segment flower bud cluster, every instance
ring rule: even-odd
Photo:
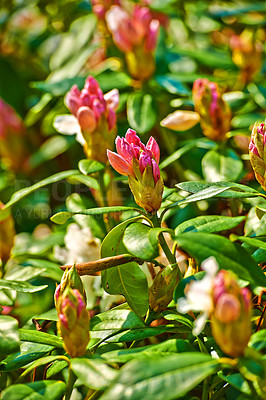
[[[153,18],[152,14],[148,7],[142,7],[139,5],[134,5],[132,10],[127,10],[117,5],[110,8],[110,9],[106,14],[106,20],[108,28],[112,35],[114,42],[120,50],[126,54],[126,61],[130,73],[134,78],[142,80],[148,79],[153,73],[155,68],[155,64],[153,54],[152,54],[156,47],[160,24],[159,20]]]
[[[229,107],[223,99],[221,91],[216,82],[209,82],[206,78],[195,80],[193,87],[193,97],[195,110],[200,116],[200,124],[204,135],[211,139],[220,141],[225,139],[225,134],[230,130],[231,120],[231,111]]]
[[[153,213],[157,211],[160,207],[162,199],[163,185],[163,181],[160,174],[160,170],[158,165],[160,157],[160,150],[157,143],[153,137],[150,137],[146,147],[141,141],[134,130],[128,129],[125,138],[117,137],[116,142],[117,154],[109,150],[107,152],[110,163],[117,172],[123,175],[128,175],[130,188],[135,197],[135,201],[148,212]]]
[[[85,353],[87,345],[90,339],[90,319],[89,314],[86,308],[86,300],[85,291],[81,280],[74,266],[69,271],[65,271],[60,284],[56,289],[54,298],[58,316],[58,321],[57,325],[58,331],[64,342],[64,348],[71,357],[76,357],[81,356]]]

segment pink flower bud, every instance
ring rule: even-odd
[[[66,105],[74,116],[77,118],[76,123],[75,132],[83,138],[83,145],[86,156],[104,163],[107,161],[106,154],[107,147],[111,147],[116,131],[116,112],[119,102],[119,94],[116,88],[104,95],[96,79],[89,75],[85,82],[84,88],[80,91],[75,84],[67,94],[65,98]],[[62,134],[66,129],[63,122],[67,120],[63,118],[60,122],[57,118],[56,127]],[[73,126],[76,120],[72,120]],[[74,130],[70,129],[71,133]]]
[[[198,79],[194,82],[193,89],[193,98],[194,102],[195,110],[200,116],[200,124],[204,135],[214,140],[225,140],[225,134],[230,130],[231,120],[231,112],[228,106],[222,98],[222,95],[220,89],[216,83],[208,81],[205,77],[204,79]]]
[[[64,345],[65,349],[71,357],[77,357],[81,356],[85,353],[87,345],[90,339],[89,328],[90,321],[89,314],[86,308],[84,300],[80,292],[76,289],[72,289],[68,287],[59,298],[57,306],[59,320],[57,324],[59,334],[63,337]]]
[[[117,154],[108,150],[107,152],[110,163],[117,172],[123,175],[127,175],[129,178],[129,184],[137,203],[146,210],[152,213],[158,210],[161,204],[163,187],[163,181],[160,175],[160,170],[157,163],[159,161],[160,153],[159,147],[154,138],[150,138],[146,147],[141,141],[134,130],[128,129],[125,138],[117,137],[116,142]]]
[[[265,191],[266,189],[266,128],[264,123],[257,123],[257,121],[254,125],[251,136],[251,141],[249,147],[250,161],[255,174],[257,180]]]
[[[107,25],[115,43],[120,50],[126,53],[126,61],[129,72],[134,78],[142,80],[148,79],[153,74],[155,66],[153,54],[157,42],[160,24],[159,20],[155,19],[148,7],[142,7],[136,3],[132,8],[125,9],[119,6],[113,6],[106,14],[106,19]]]
[[[233,357],[238,357],[242,355],[251,335],[251,298],[248,289],[241,289],[237,283],[235,275],[229,271],[221,270],[214,280],[213,291],[213,312],[211,316],[212,327],[212,331],[214,338],[223,351],[227,354]]]

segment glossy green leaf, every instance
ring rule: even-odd
[[[15,281],[11,281],[3,279],[0,279],[0,289],[7,289],[14,290],[20,292],[28,293],[32,293],[40,291],[48,287],[48,285],[35,286],[27,282]]]
[[[107,331],[124,330],[145,327],[145,325],[142,319],[129,309],[117,307],[110,310],[98,314],[91,319],[90,328],[91,331],[96,331],[109,330]]]
[[[243,167],[243,163],[237,155],[233,150],[228,150],[223,154],[218,152],[214,150],[209,150],[205,155],[202,160],[202,166],[203,174],[207,182],[213,182],[220,181],[237,180],[242,172]]]
[[[193,329],[193,321],[187,317],[183,315],[180,315],[179,313],[167,310],[166,310],[162,312],[163,317],[168,321],[174,321],[180,324],[186,325],[188,328]]]
[[[266,329],[262,329],[259,331],[254,333],[251,337],[248,345],[253,348],[254,348],[259,351],[265,348],[266,348]]]
[[[155,258],[159,255],[158,244],[158,237],[162,232],[167,231],[173,231],[162,228],[153,228],[148,225],[138,222],[134,222],[126,227],[123,239],[123,243],[128,251],[132,254],[144,260],[150,260]]]
[[[75,212],[66,211],[60,212],[56,214],[51,217],[51,221],[58,224],[63,224],[74,215],[99,215],[107,213],[119,212],[124,211],[134,211],[139,213],[143,213],[144,212],[140,209],[132,207],[120,206],[114,206],[112,207],[97,207],[90,209],[86,210],[82,210]]]
[[[212,234],[200,232],[199,233],[193,232],[179,234],[175,238],[180,248],[196,259],[199,264],[209,257],[211,256],[215,257],[217,262],[221,268],[231,270],[237,274],[239,278],[254,283],[259,286],[266,286],[266,278],[261,269],[256,263],[245,249],[236,243],[232,243],[231,241],[224,237]]]
[[[82,384],[86,386],[95,390],[104,390],[114,379],[118,373],[115,369],[110,368],[106,363],[101,360],[88,359],[82,358],[71,359],[71,368]]]
[[[142,134],[148,131],[152,128],[156,121],[156,112],[154,106],[153,99],[151,95],[146,93],[139,93],[135,92],[128,95],[127,106],[127,115],[129,124],[131,128],[136,129],[137,133]]]
[[[12,385],[3,391],[2,396],[1,395],[2,400],[23,400],[27,399],[34,400],[61,400],[65,392],[66,388],[66,384],[61,381],[51,381],[47,380],[45,381],[38,381],[30,383],[24,384],[18,384]]]
[[[33,265],[35,269],[39,270],[42,276],[47,277],[54,280],[58,282],[60,282],[61,278],[62,278],[63,272],[60,268],[59,264],[56,263],[51,261],[40,259],[27,259],[27,264]]]
[[[82,159],[84,160],[80,160],[78,165],[80,170],[82,174],[87,175],[101,171],[105,169],[105,165],[102,163],[98,161],[94,160]]]
[[[10,355],[0,363],[0,371],[10,371],[18,369],[48,354],[48,353],[55,348],[53,346],[30,342],[22,342],[20,348],[20,352],[16,353]]]
[[[243,242],[244,243],[248,244],[250,246],[263,249],[264,250],[266,250],[266,241],[265,243],[266,237],[260,239],[264,239],[264,241],[254,237],[255,238],[250,237],[240,236],[232,236],[233,240],[239,240]],[[231,240],[231,235],[230,238]]]
[[[79,171],[77,170],[71,170],[67,171],[63,171],[44,179],[33,185],[24,189],[22,189],[17,192],[13,194],[9,202],[5,204],[5,208],[2,209],[4,210],[20,201],[23,198],[27,196],[37,190],[43,187],[48,185],[59,181],[63,179],[66,179],[74,175]],[[0,210],[0,215],[2,211],[2,210]]]
[[[65,356],[55,355],[51,355],[53,356],[49,356],[43,357],[37,360],[30,364],[30,366],[24,370],[20,377],[20,380],[24,378],[27,374],[34,370],[34,369],[47,364],[50,364],[57,360],[65,360]],[[66,364],[64,365],[68,365],[67,361],[62,361]]]
[[[196,353],[181,353],[181,354],[166,356],[161,358],[157,357],[152,357],[147,360],[137,360],[130,362],[123,367],[118,377],[101,398],[101,400],[113,399],[120,400],[137,400],[143,398],[146,400],[166,400],[175,399],[181,397],[196,386],[207,377],[217,371],[218,367],[218,361],[212,359],[209,355]]]
[[[176,94],[185,96],[190,95],[190,92],[184,84],[180,82],[179,78],[174,75],[170,74],[165,74],[167,75],[157,75],[155,78],[158,84],[172,94]]]
[[[217,196],[228,189],[230,189],[230,186],[220,187],[210,186],[212,187],[208,187],[196,193],[189,196],[183,200],[177,203],[180,205],[187,204],[192,202],[204,200],[210,198]]]
[[[18,322],[15,318],[8,316],[4,315],[0,315],[0,355],[7,355],[11,353],[13,353],[19,350],[20,345],[20,341],[18,327]]]
[[[54,335],[48,334],[48,333],[35,330],[20,329],[20,336],[21,340],[29,342],[44,344],[53,346],[59,348],[63,348],[63,341],[61,338]]]
[[[111,294],[123,294],[132,310],[142,317],[146,314],[148,307],[148,291],[147,280],[145,274],[135,262],[131,262],[126,264],[106,270],[102,272],[102,283],[105,290],[106,291]],[[137,217],[120,224],[111,230],[105,238],[101,247],[101,256],[106,257],[128,253],[123,243],[123,238],[125,230],[130,223],[137,222],[141,217]]]
[[[34,318],[34,319],[39,320],[45,320],[54,321],[58,321],[58,316],[57,312],[55,308],[52,309],[44,313],[39,315],[35,315]]]
[[[246,104],[246,103],[248,99],[248,95],[240,91],[234,91],[236,92],[232,92],[224,93],[222,97],[223,97],[223,99],[229,106],[233,111],[237,110]]]
[[[111,351],[101,354],[101,357],[108,361],[108,362],[123,363],[139,358],[145,358],[153,356],[166,356],[171,354],[193,351],[193,347],[191,345],[188,340],[178,339],[170,339],[165,341],[158,344],[153,345],[149,345],[135,348],[123,349],[115,350]]]
[[[211,233],[218,232],[231,229],[235,227],[245,220],[245,217],[227,217],[215,215],[208,215],[204,216],[199,216],[195,218],[190,219],[182,223],[175,228],[175,234],[178,235],[184,232],[202,232]]]
[[[77,174],[74,174],[70,177],[68,179],[69,183],[70,183],[74,185],[78,183],[84,184],[86,186],[93,189],[98,190],[99,190],[99,184],[97,180],[91,176],[88,176],[81,173]]]
[[[196,193],[210,187],[231,187],[223,193],[215,195],[220,198],[242,198],[255,197],[261,195],[256,190],[247,186],[232,182],[224,182],[206,183],[202,182],[188,181],[189,182],[184,182],[176,184],[179,189],[187,191],[191,193]]]

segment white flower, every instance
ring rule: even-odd
[[[203,279],[198,281],[194,281],[190,282],[187,293],[185,298],[181,298],[178,300],[177,309],[180,313],[186,313],[190,311],[202,312],[196,320],[194,324],[194,328],[192,333],[196,336],[202,331],[209,316],[213,309],[212,291],[213,291],[214,280],[219,268],[216,261],[214,257],[210,257],[202,263],[201,267],[206,273]]]
[[[60,115],[55,118],[53,124],[54,128],[60,133],[66,135],[72,135],[76,134],[76,140],[83,146],[86,144],[85,140],[82,134],[80,126],[77,118],[73,115],[66,114],[64,115]]]

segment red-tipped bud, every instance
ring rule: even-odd
[[[251,136],[251,141],[249,147],[249,152],[251,164],[255,174],[257,180],[265,191],[266,189],[266,128],[264,123],[257,123],[257,121],[254,125]]]
[[[226,133],[230,130],[231,120],[231,112],[229,107],[222,98],[222,94],[219,87],[215,82],[211,82],[204,78],[205,79],[198,79],[194,82],[193,89],[193,97],[195,110],[200,116],[200,124],[204,135],[213,140],[224,140]]]

